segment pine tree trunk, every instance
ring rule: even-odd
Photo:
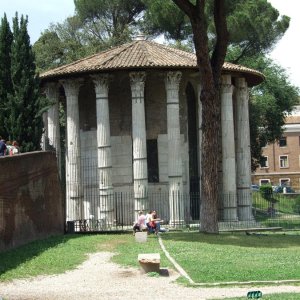
[[[206,91],[204,90],[201,95],[202,106],[203,110],[202,119],[202,130],[203,134],[202,139],[202,176],[201,180],[202,186],[201,205],[200,216],[201,224],[200,231],[210,233],[218,233],[218,173],[219,151],[220,111],[218,91],[212,90]]]
[[[188,0],[172,0],[176,5],[189,16],[193,31],[193,36],[200,76],[200,81],[202,88],[200,99],[202,103],[202,156],[201,199],[200,220],[201,222],[200,231],[210,233],[218,233],[218,172],[219,152],[219,140],[220,124],[221,120],[220,113],[221,108],[219,90],[222,68],[227,51],[228,35],[226,20],[225,0],[214,0],[214,20],[216,32],[216,38],[212,56],[209,52],[207,22],[205,11],[206,2],[203,0],[197,0],[194,4]]]

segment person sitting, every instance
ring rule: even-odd
[[[138,214],[138,218],[136,222],[134,223],[133,228],[133,234],[134,236],[137,231],[142,231],[147,228],[145,224],[146,217],[143,212],[144,211],[139,211]]]
[[[152,217],[153,217],[152,215],[153,211],[151,210],[147,213],[146,218],[146,225],[148,230],[148,234],[153,233],[155,232],[155,228],[154,225],[155,225],[152,221]]]
[[[151,228],[150,233],[152,232],[156,234],[158,234],[158,232],[163,232],[167,231],[165,229],[161,227],[161,223],[164,221],[159,218],[158,219],[157,213],[154,209],[151,214],[150,228]]]

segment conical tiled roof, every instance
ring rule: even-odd
[[[138,40],[107,50],[63,66],[44,72],[40,76],[43,81],[53,79],[58,79],[70,76],[80,75],[98,72],[105,72],[114,70],[161,69],[197,69],[196,55],[192,53],[187,52],[151,41],[143,40]],[[223,67],[224,70],[242,73],[247,77],[248,81],[251,85],[256,85],[263,81],[264,77],[260,72],[241,66],[228,63],[225,63]]]

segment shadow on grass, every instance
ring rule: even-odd
[[[287,235],[283,233],[282,234],[262,233],[254,233],[247,235],[244,233],[234,233],[206,234],[198,232],[170,232],[162,236],[164,240],[168,240],[186,242],[194,242],[211,244],[222,245],[230,245],[243,247],[264,248],[279,248],[300,247],[300,235]]]
[[[5,273],[16,268],[22,264],[38,256],[44,252],[61,244],[67,243],[69,240],[77,238],[81,236],[77,234],[69,234],[67,235],[54,236],[43,240],[34,241],[16,248],[1,252],[0,259],[0,276]]]

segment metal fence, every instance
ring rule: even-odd
[[[94,231],[98,232],[131,230],[133,223],[137,216],[137,211],[135,207],[134,193],[124,192],[116,192],[106,197],[105,202],[95,195],[88,200],[86,198],[84,205],[78,207],[71,206],[78,211],[72,215],[79,215],[79,218],[71,219],[67,220],[67,231],[72,232],[85,232]],[[300,194],[277,194],[272,197],[272,201],[265,199],[260,192],[252,192],[252,208],[249,216],[242,221],[236,220],[229,220],[224,221],[222,217],[222,208],[219,209],[219,230],[231,230],[253,228],[260,228],[281,227],[285,229],[300,229]],[[162,192],[160,193],[148,193],[147,206],[144,210],[145,214],[149,210],[156,210],[159,216],[163,221],[163,226],[183,230],[198,230],[201,220],[195,218],[195,212],[193,211],[197,206],[201,207],[201,202],[200,195],[195,193],[179,195],[170,195]],[[178,207],[178,197],[182,199],[183,207]],[[170,212],[170,207],[174,210]]]

